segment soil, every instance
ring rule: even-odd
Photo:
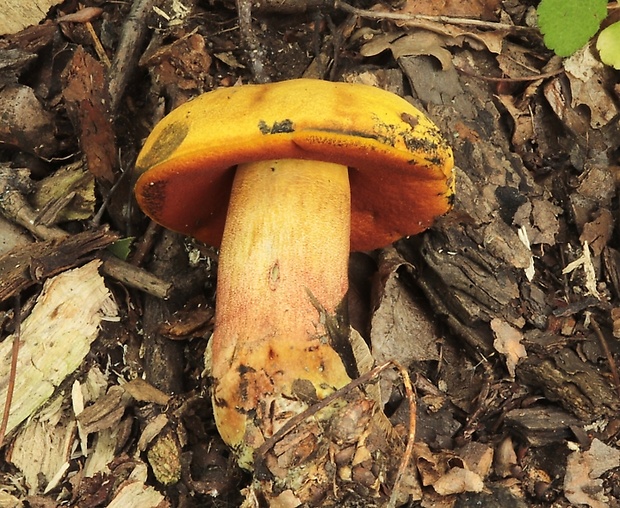
[[[112,2],[67,2],[51,7],[46,17],[0,36],[0,320],[5,370],[0,370],[0,401],[14,392],[3,419],[0,470],[0,507],[102,506],[179,507],[297,506],[303,497],[306,506],[535,507],[620,507],[620,379],[615,361],[620,354],[620,248],[617,189],[620,172],[619,73],[599,61],[594,41],[564,60],[546,48],[541,33],[532,23],[535,6],[525,0],[461,2],[396,2],[288,0],[258,2],[205,0]],[[364,443],[376,458],[402,452],[415,427],[415,444],[401,492],[393,493],[394,474],[339,468],[330,493],[305,497],[286,475],[278,485],[267,453],[253,474],[240,468],[216,430],[204,357],[213,330],[218,249],[153,224],[139,211],[132,194],[135,160],[148,133],[165,114],[195,96],[221,87],[301,78],[367,83],[403,96],[430,117],[454,150],[456,185],[454,208],[425,232],[373,252],[351,254],[348,318],[378,366],[393,360],[397,366],[370,372],[363,383],[378,389],[391,438]],[[353,408],[370,402],[353,391],[341,395]],[[406,377],[415,387],[416,418],[411,419]],[[300,451],[305,443],[291,439],[280,446]],[[322,468],[338,467],[333,448]]]

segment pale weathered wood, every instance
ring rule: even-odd
[[[21,325],[20,345],[13,398],[7,428],[8,434],[48,401],[60,384],[80,366],[98,335],[102,321],[116,319],[117,307],[98,272],[101,261],[93,261],[82,267],[65,272],[47,281],[31,313]],[[0,402],[6,400],[14,336],[9,336],[0,346]]]

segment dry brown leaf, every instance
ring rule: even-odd
[[[370,335],[372,354],[376,362],[380,364],[394,359],[407,369],[415,361],[439,360],[438,343],[440,339],[437,334],[435,324],[424,307],[412,294],[412,289],[407,287],[401,279],[412,267],[399,256],[394,248],[384,250],[383,257],[380,262],[378,275],[379,281],[374,291],[377,302],[371,321],[371,331]],[[384,402],[390,396],[393,383],[397,376],[396,372],[387,371],[381,381],[381,389]]]
[[[497,14],[500,2],[498,0],[471,0],[464,2],[461,0],[406,0],[398,12],[412,14],[437,15],[456,17],[468,17],[476,19],[497,20]]]
[[[494,454],[493,448],[486,444],[474,441],[470,441],[458,450],[458,455],[462,458],[468,469],[476,473],[483,479],[487,477],[490,471],[493,462]]]
[[[517,98],[512,95],[499,94],[498,98],[512,118],[513,122],[512,142],[515,148],[518,153],[525,153],[528,149],[528,144],[534,137],[534,125],[531,112],[528,104],[522,104]]]
[[[405,56],[430,55],[435,57],[440,62],[442,69],[449,69],[452,65],[452,55],[445,47],[445,42],[441,36],[433,32],[419,30],[412,34],[380,34],[375,36],[367,43],[360,48],[360,54],[363,56],[373,56],[389,49],[395,59]]]
[[[23,151],[48,159],[54,155],[58,144],[54,136],[54,116],[43,108],[32,89],[26,86],[18,85],[12,85],[0,90],[0,116],[2,120],[0,124],[0,145],[11,145]]]
[[[495,349],[504,356],[507,369],[511,377],[514,378],[516,366],[520,359],[527,358],[527,353],[524,346],[521,343],[523,336],[521,332],[502,319],[495,318],[491,320],[490,325],[495,335],[495,339],[493,344]]]
[[[398,26],[408,27],[412,29],[426,30],[441,35],[446,46],[463,46],[465,42],[470,47],[480,50],[487,50],[495,54],[501,54],[506,36],[505,30],[484,31],[480,31],[470,28],[464,28],[460,26],[425,20],[416,20],[411,22],[399,21],[395,23]]]
[[[551,246],[555,245],[556,241],[556,236],[560,230],[560,225],[558,217],[562,213],[562,209],[554,204],[546,197],[534,199],[523,204],[516,212],[513,219],[514,224],[525,228],[530,244],[535,245],[543,244]]]
[[[444,475],[432,485],[434,490],[439,494],[444,496],[466,492],[481,492],[484,487],[484,483],[481,477],[476,473],[460,467],[453,467]]]
[[[506,437],[497,447],[493,465],[495,474],[502,478],[506,478],[513,475],[514,468],[518,462],[512,439],[510,437]]]
[[[445,463],[439,460],[426,444],[417,442],[415,445],[415,449],[414,454],[416,467],[420,475],[422,486],[429,486],[435,483],[445,472]]]
[[[613,233],[615,221],[613,215],[610,210],[604,208],[599,210],[595,218],[584,225],[583,230],[579,238],[582,243],[586,242],[591,246],[594,256],[599,256],[611,238]]]
[[[564,61],[564,67],[570,82],[572,100],[571,105],[574,109],[581,105],[587,106],[590,111],[590,124],[592,128],[597,129],[605,126],[617,116],[619,111],[615,101],[605,85],[609,82],[607,75],[610,69],[593,56],[590,46],[586,46]]]
[[[611,469],[620,467],[620,450],[609,446],[595,438],[592,442],[589,450],[581,452],[577,451],[569,455],[564,482],[564,494],[571,503],[578,505],[587,505],[593,508],[607,508],[609,505],[603,489],[603,481],[599,478],[602,474]]]
[[[140,65],[148,67],[155,81],[165,90],[170,98],[170,107],[174,108],[186,101],[192,96],[204,91],[208,88],[209,71],[213,59],[207,50],[204,37],[198,34],[193,33],[175,41],[171,44],[159,48],[155,51],[145,55],[141,60]]]

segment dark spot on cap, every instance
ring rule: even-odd
[[[167,159],[174,152],[187,136],[189,129],[189,124],[176,122],[166,126],[152,144],[150,150],[141,158],[137,167],[138,171],[142,172],[155,165]]]
[[[259,120],[258,127],[261,133],[265,135],[269,134],[273,134],[290,133],[294,132],[294,126],[293,122],[289,119],[274,122],[272,126],[270,126],[263,120]]]
[[[160,180],[149,183],[143,187],[142,196],[143,206],[151,215],[158,216],[160,215],[165,204],[167,181]]]

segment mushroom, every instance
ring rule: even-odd
[[[343,360],[334,347],[335,331],[348,288],[347,271],[349,250],[371,250],[426,229],[452,206],[454,188],[452,152],[435,125],[406,100],[386,91],[366,85],[299,79],[277,83],[231,87],[206,93],[172,111],[153,129],[137,159],[136,199],[143,211],[157,223],[220,248],[216,302],[216,325],[207,354],[207,366],[214,383],[212,395],[215,420],[221,436],[235,452],[240,466],[252,469],[254,451],[293,416],[351,381]]]

